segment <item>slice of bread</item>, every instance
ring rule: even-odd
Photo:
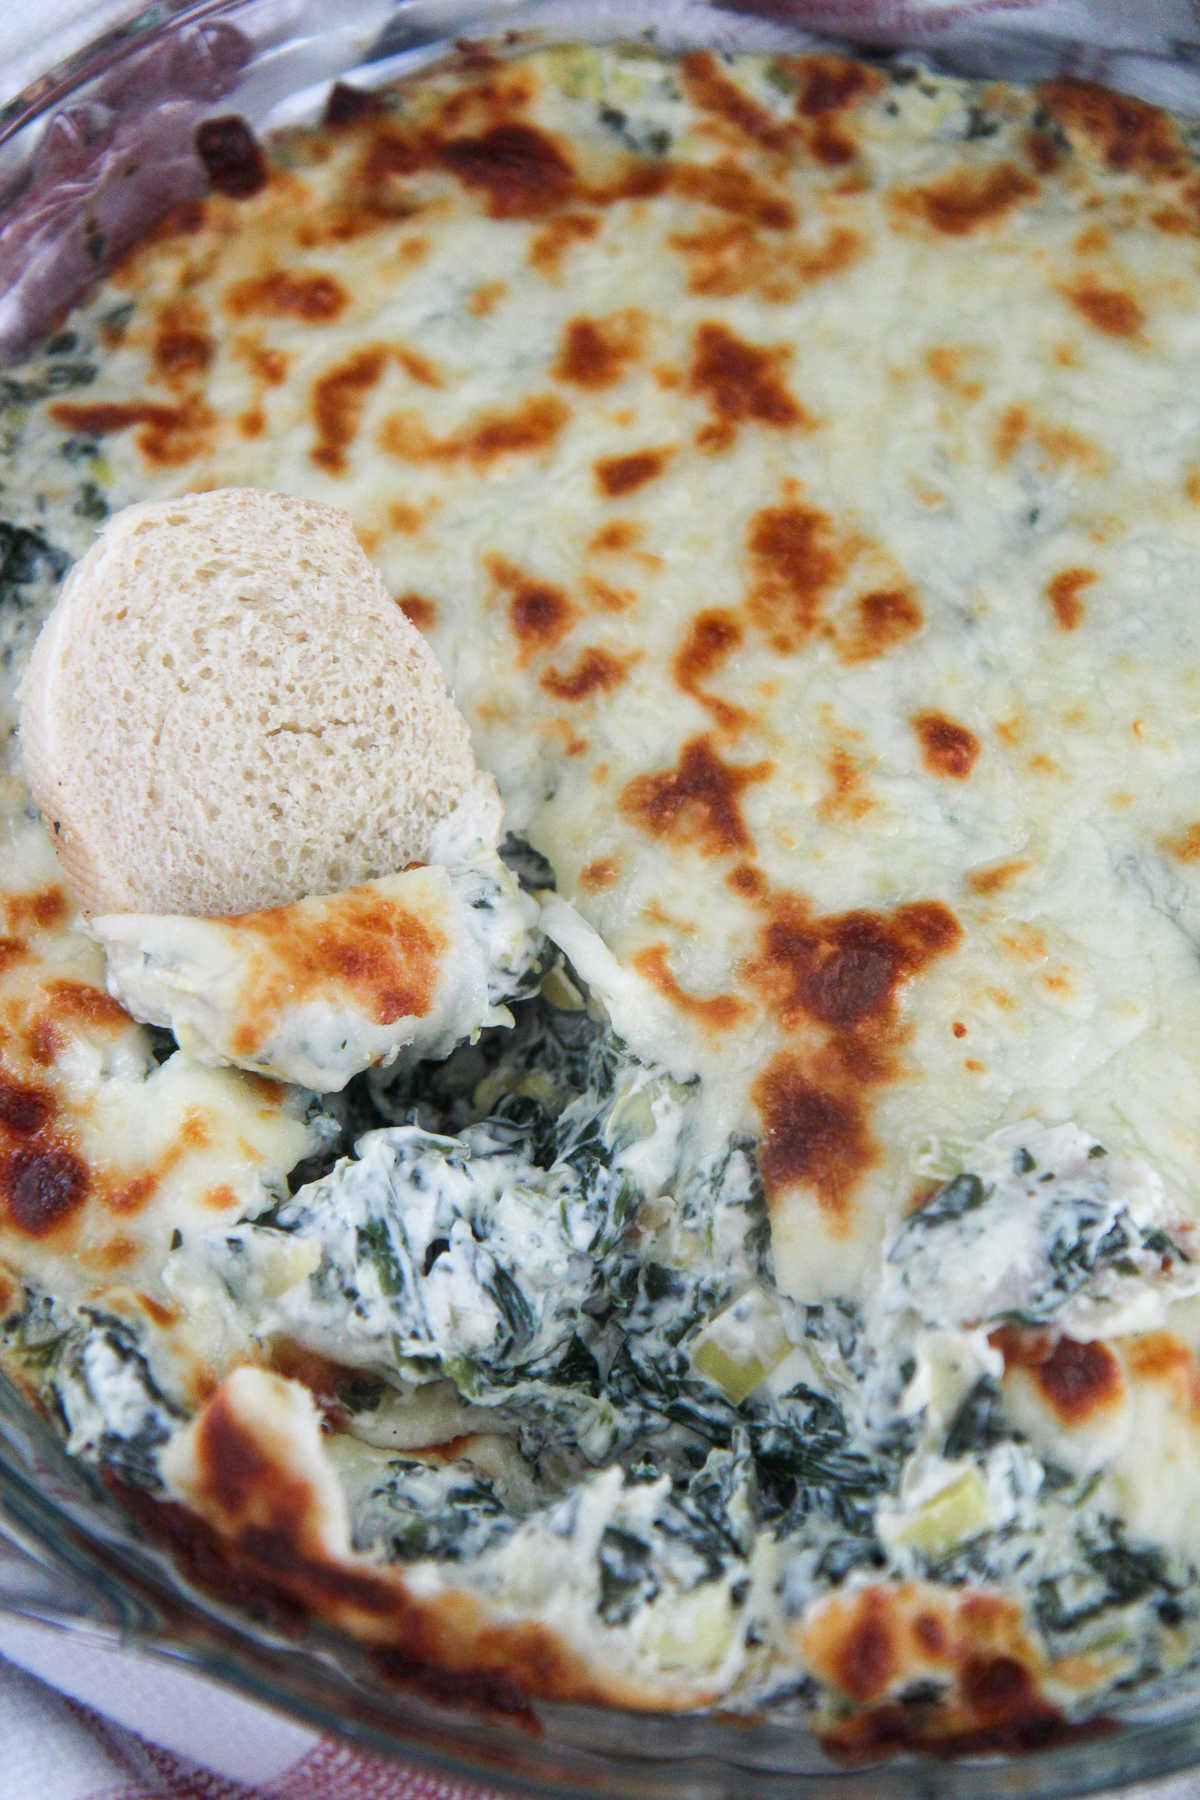
[[[113,517],[70,575],[35,647],[21,693],[21,740],[27,776],[65,867],[89,911],[218,914],[252,910],[350,886],[428,860],[435,834],[444,842],[448,816],[459,810],[473,835],[495,845],[501,810],[493,781],[476,769],[467,729],[430,649],[390,596],[357,541],[351,519],[339,509],[269,492],[233,488],[133,506]]]

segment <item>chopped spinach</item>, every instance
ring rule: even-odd
[[[0,520],[0,605],[20,604],[20,597],[16,590],[43,581],[56,582],[62,578],[72,559],[68,554],[48,541],[41,532]]]

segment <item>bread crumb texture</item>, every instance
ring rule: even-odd
[[[466,728],[430,649],[386,589],[361,548],[347,513],[323,504],[258,490],[226,489],[131,506],[113,518],[71,573],[35,647],[21,696],[21,734],[27,777],[87,910],[222,914],[284,904],[307,894],[332,892],[428,859],[432,830],[480,783]]]

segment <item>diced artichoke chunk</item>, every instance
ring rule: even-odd
[[[926,1500],[895,1533],[894,1541],[933,1556],[942,1555],[989,1527],[991,1518],[984,1478],[976,1467],[968,1467]]]
[[[722,1582],[708,1582],[684,1595],[665,1595],[651,1607],[651,1623],[646,1631],[645,1644],[657,1663],[670,1667],[697,1669],[712,1668],[720,1662],[729,1649],[735,1622],[726,1585]]]
[[[709,1321],[695,1339],[691,1352],[692,1365],[700,1375],[718,1387],[735,1406],[757,1389],[788,1355],[790,1346],[776,1303],[760,1288],[750,1288]]]

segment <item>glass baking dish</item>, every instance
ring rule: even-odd
[[[127,5],[93,7],[91,41],[0,111],[0,359],[18,357],[95,270],[85,223],[100,223],[110,256],[137,238],[164,208],[204,182],[191,146],[196,122],[213,111],[242,113],[261,129],[315,115],[336,76],[367,87],[431,60],[449,41],[519,28],[555,36],[626,37],[651,28],[668,44],[789,47],[815,31],[842,43],[916,46],[959,72],[1036,78],[1067,70],[1171,106],[1200,112],[1200,46],[1193,12],[1181,2],[1092,12],[1086,41],[1069,37],[1055,21],[1084,15],[1062,6],[929,5],[863,0],[730,0],[726,7],[699,0],[494,0],[345,0],[332,10],[320,0],[169,0],[130,17]],[[0,1376],[0,1531],[23,1554],[0,1557],[0,1608],[187,1664],[250,1696],[388,1755],[530,1793],[754,1800],[801,1794],[824,1800],[934,1796],[970,1800],[1090,1794],[1200,1766],[1200,1693],[1193,1687],[1022,1755],[948,1761],[908,1756],[856,1767],[832,1762],[809,1733],[783,1716],[661,1715],[526,1701],[498,1689],[473,1693],[326,1632],[302,1630],[294,1619],[221,1588],[218,1571],[181,1560],[146,1533]]]

